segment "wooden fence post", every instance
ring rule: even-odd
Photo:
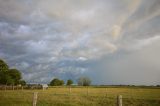
[[[38,94],[38,92],[34,92],[33,97],[33,106],[36,106],[37,102]]]
[[[11,87],[13,87],[12,90],[14,90],[14,85]]]
[[[6,84],[5,86],[5,92],[6,90]]]
[[[71,95],[71,85],[69,88],[69,92]]]
[[[89,87],[87,87],[87,95],[89,95]]]
[[[108,89],[107,88],[105,89],[106,93],[106,97],[108,97]]]
[[[117,98],[117,106],[122,106],[122,95],[118,95]]]

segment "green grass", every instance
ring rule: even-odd
[[[33,91],[34,92],[38,92],[38,99],[37,106],[115,106],[116,104],[116,99],[117,95],[122,95],[123,97],[123,106],[160,106],[160,89],[148,88],[133,88],[135,87],[126,88],[120,87],[122,88],[110,88],[112,87],[106,88],[100,88],[90,87],[87,95],[87,88],[84,87],[74,88],[71,89],[71,93],[69,93],[69,88],[65,87],[53,87],[46,90],[20,90],[13,90],[15,91],[9,90],[6,91],[2,90],[0,92],[0,106],[32,106]]]

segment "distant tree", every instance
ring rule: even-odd
[[[7,72],[9,68],[6,62],[1,59],[0,60],[0,84],[6,84],[7,82],[7,78],[9,78],[9,75],[8,77]]]
[[[64,85],[64,81],[62,80],[60,80],[60,85]]]
[[[6,85],[14,85],[15,83],[14,79],[12,78],[10,77],[12,76],[7,75],[6,78]]]
[[[0,84],[7,84],[7,82],[9,82],[10,78],[8,74],[6,74],[8,73],[4,71],[0,71]],[[7,81],[7,80],[8,80],[9,81]]]
[[[27,85],[26,84],[25,80],[20,80],[19,84],[21,84],[23,86]]]
[[[73,83],[73,82],[70,78],[68,81],[67,79],[67,84],[65,85],[72,85]]]
[[[20,71],[19,71],[16,69],[9,69],[8,74],[11,78],[12,79],[14,80],[14,84],[16,85],[20,83],[21,75]]]
[[[160,87],[160,85],[156,85],[156,87]]]
[[[7,63],[5,63],[1,58],[0,60],[0,71],[6,72],[7,70],[8,72],[9,67],[8,67]]]
[[[57,78],[53,79],[50,83],[51,86],[59,86],[64,85],[64,81],[62,80],[58,80],[60,79]]]
[[[78,78],[77,83],[79,86],[83,86],[83,77],[79,77],[81,78]]]
[[[87,77],[80,77],[77,81],[78,85],[83,86],[89,86],[91,84],[91,80]]]
[[[9,65],[8,67],[7,63],[5,63],[1,58],[0,60],[0,84],[11,85],[15,85],[19,84],[22,77],[20,71],[16,69],[9,69]]]

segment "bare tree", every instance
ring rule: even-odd
[[[81,77],[77,80],[77,84],[80,86],[88,86],[92,83],[91,82],[90,78],[86,77]]]

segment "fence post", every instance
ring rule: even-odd
[[[107,89],[107,88],[105,88],[105,96],[108,97],[107,92],[108,94]]]
[[[87,95],[89,95],[89,87],[87,87]]]
[[[122,106],[122,95],[118,95],[117,98],[117,106]]]
[[[14,85],[11,87],[13,87],[12,90],[14,90]]]
[[[5,92],[6,90],[6,84],[5,86]]]
[[[69,88],[69,92],[71,95],[71,85]]]
[[[36,106],[37,102],[38,94],[38,92],[34,92],[33,97],[33,106]]]

